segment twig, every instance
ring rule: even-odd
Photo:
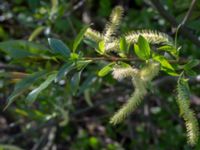
[[[181,21],[181,25],[187,24],[186,23],[187,21],[191,15],[195,5],[196,1],[197,0],[192,0],[192,1],[188,10],[182,22]]]
[[[90,60],[97,61],[101,60],[110,61],[136,61],[141,62],[142,60],[136,57],[128,57],[124,58],[111,56],[109,57],[84,57],[81,59],[86,60]],[[174,60],[168,60],[170,63],[175,64],[180,63],[178,64],[183,64],[188,62],[187,60],[182,58],[183,59],[178,60],[180,61]]]
[[[164,19],[168,21],[173,27],[177,28],[179,25],[179,24],[176,20],[174,16],[173,16],[167,11],[166,11],[160,1],[161,0],[150,0],[153,5]],[[197,36],[192,33],[185,25],[182,25],[180,28],[180,34],[184,37],[186,37],[193,42],[196,46],[200,47],[200,41]]]

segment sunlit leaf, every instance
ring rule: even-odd
[[[145,60],[149,59],[150,57],[150,52],[151,50],[148,42],[144,37],[140,35],[138,39],[138,40],[137,44],[134,44],[134,49],[136,54],[140,59]]]
[[[111,63],[109,64],[104,67],[98,72],[98,76],[102,77],[106,75],[112,70],[115,63]]]

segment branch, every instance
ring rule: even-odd
[[[84,57],[81,59],[86,60],[90,60],[97,61],[101,60],[110,61],[135,61],[142,62],[142,60],[136,57],[128,57],[124,58],[111,56],[109,57]],[[188,60],[182,58],[182,60],[180,57],[179,61],[175,60],[168,60],[171,64],[175,64],[179,63],[180,64],[184,64],[188,62]]]
[[[170,14],[170,13],[165,10],[160,1],[161,0],[150,0],[151,2],[163,18],[169,22],[172,26],[176,28],[180,25],[176,20],[176,18]],[[181,25],[179,31],[180,29],[180,34],[184,37],[186,37],[193,42],[196,46],[200,47],[200,41],[197,36],[192,33],[185,25]],[[187,22],[187,17],[186,20]]]
[[[181,21],[181,25],[187,24],[186,23],[187,21],[191,15],[195,5],[196,1],[197,0],[192,0],[192,1],[188,10],[182,22]]]

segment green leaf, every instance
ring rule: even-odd
[[[76,62],[76,67],[78,70],[82,70],[83,69],[89,64],[93,61],[91,60],[80,60]]]
[[[83,39],[84,43],[93,48],[98,49],[98,47],[97,43],[89,39],[84,39],[84,41]]]
[[[0,144],[0,150],[23,150],[23,149],[17,146],[5,144]]]
[[[105,50],[105,44],[104,40],[103,40],[99,42],[98,46],[100,54],[104,54]]]
[[[13,103],[16,98],[17,97],[19,96],[26,90],[35,82],[40,78],[44,76],[46,73],[46,71],[42,71],[32,74],[29,76],[23,79],[18,83],[17,83],[13,92],[8,98],[8,103],[4,109],[5,109]]]
[[[184,70],[190,70],[198,65],[199,65],[200,61],[200,60],[194,59],[190,60],[187,64],[184,65]]]
[[[61,70],[59,70],[56,78],[56,82],[60,81],[63,77],[67,75],[70,71],[74,69],[75,67],[74,63],[70,62],[69,62],[65,64],[59,69]]]
[[[177,50],[174,46],[170,45],[165,45],[158,48],[158,50],[160,50],[165,51],[169,53],[176,58],[178,58],[178,51]]]
[[[175,72],[175,70],[172,66],[164,56],[156,55],[158,56],[154,56],[153,59],[161,64],[161,70],[162,70],[169,74],[170,75],[175,76],[179,75]]]
[[[120,40],[120,50],[125,53],[127,52],[127,45],[125,37],[121,37]]]
[[[138,57],[143,60],[146,60],[150,58],[150,52],[151,50],[148,42],[144,37],[140,35],[138,39],[138,40],[137,44],[134,44],[134,46],[135,52]]]
[[[79,33],[74,41],[73,46],[73,52],[77,51],[76,50],[83,38],[85,33],[89,26],[87,25],[83,27]]]
[[[72,94],[75,95],[79,87],[80,79],[82,71],[80,71],[76,73],[72,76],[71,81],[71,83],[70,86],[71,84]]]
[[[104,67],[98,72],[98,76],[102,77],[108,74],[113,68],[113,66],[116,64],[113,62],[109,64]]]
[[[7,53],[10,57],[17,59],[21,59],[27,57],[34,56],[38,56],[47,52],[48,52],[48,49],[45,47],[39,44],[38,44],[31,42],[20,40],[10,40],[12,41],[0,42],[0,48],[3,52]]]
[[[50,46],[53,53],[56,53],[61,55],[67,57],[70,55],[70,49],[60,40],[52,38],[49,38],[48,41]]]
[[[33,103],[35,101],[39,94],[41,92],[49,86],[55,79],[57,75],[57,71],[56,73],[49,75],[45,81],[37,88],[31,91],[28,95],[26,99],[27,100],[31,103]]]

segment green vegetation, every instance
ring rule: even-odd
[[[200,41],[198,37],[199,31],[199,12],[200,4],[197,0],[158,1],[154,0],[146,1],[128,1],[114,2],[105,0],[95,1],[87,1],[53,0],[49,1],[41,0],[10,0],[2,2],[0,20],[0,39],[0,56],[1,60],[0,69],[1,104],[0,119],[0,150],[31,149],[35,150],[46,149],[93,150],[154,149],[158,150],[173,149],[199,149],[200,145],[199,138],[199,126],[198,119],[200,110],[198,106],[200,98],[199,88],[199,75]]]

